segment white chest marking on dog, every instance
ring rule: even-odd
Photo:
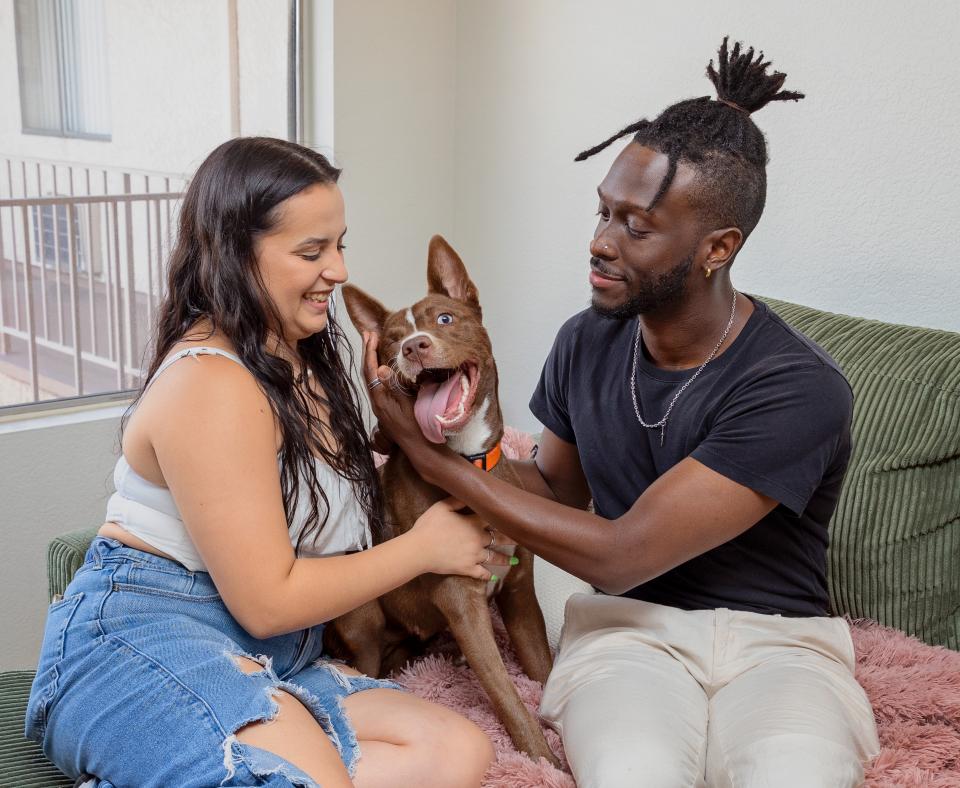
[[[406,318],[409,323],[415,332],[417,329],[416,322],[412,312],[412,309],[408,308],[406,312]]]
[[[478,454],[483,451],[492,434],[485,418],[490,406],[490,398],[487,397],[459,432],[449,434],[447,441],[447,445],[459,454],[466,455]]]

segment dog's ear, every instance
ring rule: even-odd
[[[353,285],[344,285],[340,290],[348,313],[354,325],[359,332],[368,331],[375,332],[379,334],[383,333],[383,326],[390,313],[381,303]]]
[[[463,263],[458,255],[442,236],[434,235],[429,244],[427,280],[428,279],[428,292],[441,294],[465,303],[480,311],[480,306],[477,288],[470,279]]]

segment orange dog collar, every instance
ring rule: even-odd
[[[502,457],[501,444],[499,441],[490,451],[482,454],[472,455],[464,455],[466,459],[476,466],[487,472],[491,471],[498,463]]]

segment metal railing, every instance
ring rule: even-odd
[[[0,374],[24,382],[33,401],[132,388],[138,386],[144,349],[164,285],[164,268],[173,235],[176,209],[185,183],[179,176],[55,162],[0,157],[6,179],[6,198],[0,198]],[[18,402],[0,400],[0,406],[32,401],[21,397]]]

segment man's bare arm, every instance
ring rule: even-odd
[[[554,564],[609,593],[618,594],[643,583],[743,533],[774,508],[777,502],[729,479],[693,459],[687,457],[653,483],[623,516],[613,521],[516,488],[489,475],[443,448],[431,450],[430,455],[413,460],[425,478],[468,504],[490,524]]]
[[[586,509],[591,497],[590,491],[583,472],[576,446],[561,440],[547,428],[543,430],[539,450],[535,460],[512,460],[511,465],[521,478],[524,489],[541,497],[553,500],[578,509]]]
[[[392,396],[388,386],[377,386],[369,392],[376,413],[424,479],[460,499],[492,525],[545,559],[609,593],[623,593],[743,533],[773,509],[778,502],[733,481],[688,456],[652,483],[622,517],[612,521],[582,510],[589,495],[585,481],[578,480],[583,474],[574,446],[546,433],[536,462],[543,484],[524,471],[542,494],[544,484],[553,494],[544,496],[516,488],[473,465],[442,444],[432,444],[425,439],[414,418],[412,398]],[[366,335],[364,368],[369,380],[381,375],[388,380],[391,370],[377,366],[377,335]]]

